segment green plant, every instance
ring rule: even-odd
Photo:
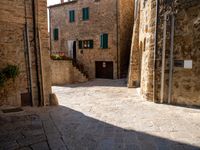
[[[72,60],[72,58],[70,58],[64,55],[58,54],[51,54],[51,56],[50,56],[52,60]]]
[[[56,60],[61,60],[61,57],[57,54],[52,54],[51,57],[51,59]]]
[[[13,78],[11,79],[15,80],[15,78],[19,75],[20,71],[19,73],[19,67],[15,65],[7,65],[7,67],[3,69],[3,73],[7,79]]]
[[[0,73],[0,87],[3,87],[6,81],[6,79],[5,75],[1,72]]]

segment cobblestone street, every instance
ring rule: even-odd
[[[22,112],[14,113],[6,113],[0,112],[0,149],[4,149],[6,150],[13,149],[30,150],[28,149],[39,150],[44,150],[48,149],[57,150],[139,150],[195,150],[200,149],[200,109],[182,107],[167,105],[157,104],[143,100],[139,96],[136,89],[129,89],[127,88],[124,80],[99,80],[90,81],[86,83],[63,86],[54,86],[53,91],[58,97],[60,106],[39,108],[24,107]]]

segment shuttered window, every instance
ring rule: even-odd
[[[108,48],[108,34],[101,34],[100,39],[100,48],[104,49]]]
[[[55,41],[59,39],[59,32],[58,28],[55,28],[53,31],[53,36]]]
[[[83,17],[82,15],[83,20],[89,20],[89,8],[87,7],[88,8],[84,8],[82,9],[82,13]]]
[[[75,20],[75,11],[74,10],[70,10],[69,13],[69,22],[74,22]]]
[[[82,40],[84,41],[79,41],[79,49],[92,49],[93,47],[93,40]]]

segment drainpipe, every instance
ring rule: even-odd
[[[34,104],[33,89],[33,84],[32,69],[32,61],[31,57],[32,59],[30,48],[29,32],[27,18],[27,12],[26,1],[24,0],[24,4],[25,8],[24,6],[25,11],[24,9],[25,13],[25,25],[24,36],[25,42],[24,42],[27,55],[28,72],[27,75],[29,81],[28,82],[29,89],[28,89],[30,93],[31,103],[32,107]]]
[[[41,66],[38,61],[39,61],[38,58],[39,57],[38,53],[37,42],[38,44],[37,39],[37,31],[36,33],[37,29],[37,21],[39,20],[36,20],[36,9],[35,4],[36,6],[35,0],[32,0],[32,7],[33,17],[32,15],[33,19],[33,32],[34,36],[33,34],[34,42],[34,49],[35,49],[34,51],[35,55],[36,71],[37,84],[38,92],[38,96],[39,106],[41,106],[41,93],[40,78],[39,71],[39,67],[41,67]]]
[[[168,97],[168,102],[170,105],[172,98],[172,86],[173,82],[172,84],[173,80],[173,71],[174,65],[173,67],[174,63],[173,59],[174,45],[174,35],[175,21],[175,17],[173,13],[171,16],[171,35],[170,50],[170,58],[169,73],[169,82]]]
[[[50,44],[49,42],[50,46],[50,54],[52,54],[52,42],[51,39],[52,41],[51,34],[52,34],[51,27],[51,10],[50,9],[52,8],[49,8],[49,37],[50,41],[49,39]]]
[[[156,0],[156,14],[155,23],[155,27],[154,42],[154,52],[153,67],[153,101],[156,102],[157,102],[156,97],[156,59],[157,49],[158,45],[157,47],[158,41],[158,24],[159,8],[159,0]]]
[[[119,79],[120,78],[119,71],[119,40],[118,42],[119,34],[118,36],[119,32],[119,28],[118,30],[119,26],[119,22],[117,21],[119,21],[118,16],[119,15],[118,11],[119,7],[118,0],[116,0],[116,24],[117,28],[116,26],[117,30],[116,28],[117,33],[116,37],[117,41],[116,40],[117,44],[117,78]]]
[[[160,92],[161,96],[161,103],[165,102],[164,101],[164,85],[165,79],[164,81],[165,77],[165,62],[166,48],[166,40],[167,26],[167,17],[168,13],[167,11],[164,15],[164,22],[163,27],[164,25],[163,34],[163,43],[162,58],[162,62],[161,77],[161,94]]]

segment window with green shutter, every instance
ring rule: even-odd
[[[59,39],[59,32],[58,28],[55,28],[53,32],[54,39],[55,41]]]
[[[100,48],[104,49],[108,48],[108,34],[101,34],[100,39]]]
[[[69,22],[75,22],[75,11],[74,10],[70,10],[69,13]]]
[[[83,8],[82,11],[82,16],[83,14],[82,19],[85,20],[89,20],[89,8],[87,7],[88,8]]]
[[[83,47],[83,41],[79,41],[79,49],[82,49]]]
[[[79,41],[79,49],[92,49],[93,47],[93,40],[82,40],[84,41]]]

